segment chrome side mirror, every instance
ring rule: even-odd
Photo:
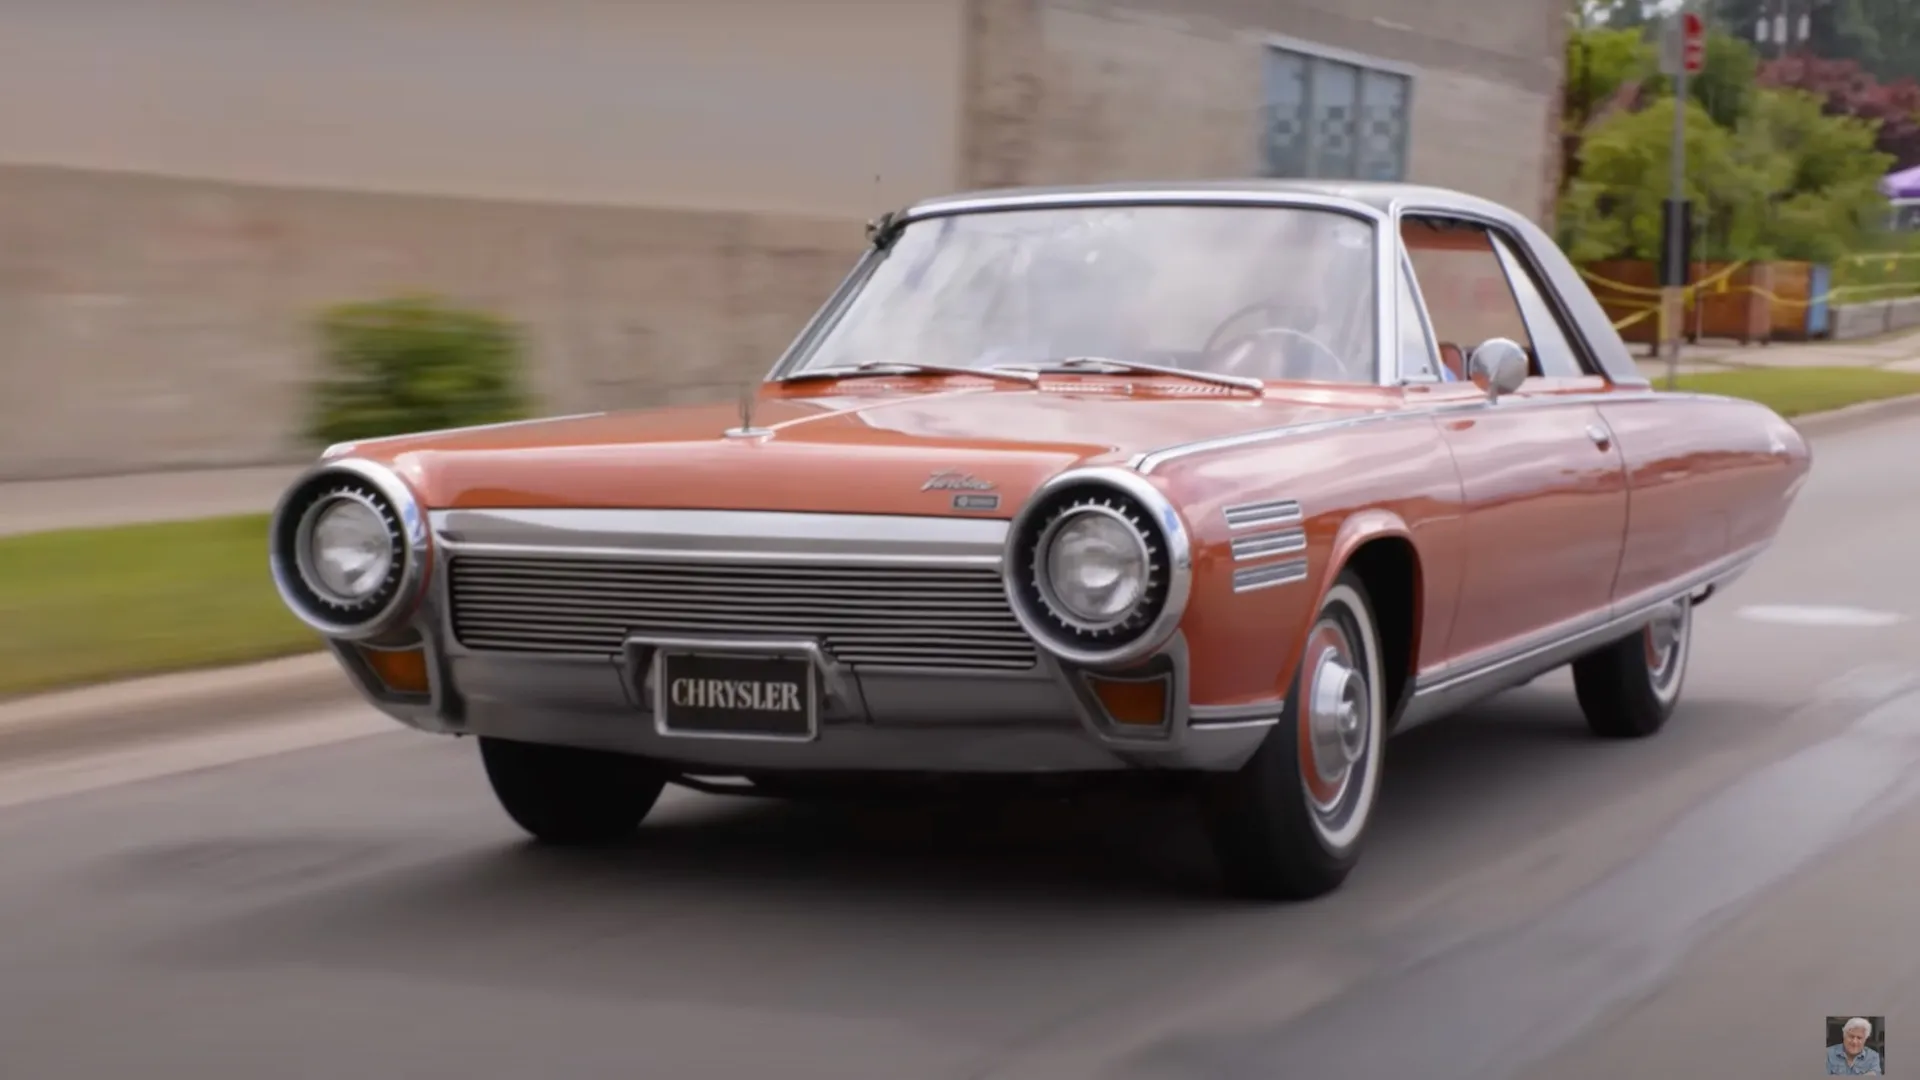
[[[1473,348],[1468,360],[1469,376],[1474,384],[1485,392],[1490,400],[1497,400],[1500,396],[1513,393],[1520,388],[1530,371],[1530,361],[1524,348],[1513,340],[1504,338],[1492,338]]]

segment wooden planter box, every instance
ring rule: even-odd
[[[1693,342],[1703,338],[1765,343],[1777,336],[1807,336],[1807,308],[1798,304],[1775,304],[1768,294],[1779,293],[1784,299],[1805,301],[1813,273],[1808,264],[1780,263],[1745,263],[1726,273],[1734,264],[1723,262],[1695,262],[1690,276],[1694,282],[1714,281],[1687,302],[1681,316],[1686,340]],[[1616,323],[1636,317],[1659,302],[1657,263],[1637,260],[1615,260],[1587,265],[1588,283],[1598,301]],[[1659,342],[1660,323],[1657,315],[1645,315],[1620,328],[1621,335],[1628,343],[1653,345]],[[1791,271],[1795,266],[1808,268],[1796,278]],[[1784,277],[1789,292],[1781,292]]]

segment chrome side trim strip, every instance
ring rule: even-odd
[[[1277,725],[1285,709],[1285,698],[1247,704],[1219,706],[1197,705],[1190,707],[1188,726],[1192,728],[1216,730],[1262,728]]]
[[[1283,438],[1318,433],[1425,414],[1425,409],[1394,409],[1385,411],[1257,430],[1176,445],[1147,453],[1138,457],[1135,467],[1142,475],[1148,475],[1169,462],[1204,452],[1253,446]]]
[[[1247,730],[1274,727],[1280,723],[1280,717],[1275,716],[1258,719],[1235,721],[1192,721],[1189,726],[1195,730],[1210,731]]]
[[[998,519],[745,511],[589,509],[476,509],[432,511],[429,516],[435,535],[455,553],[573,555],[630,559],[639,558],[710,563],[807,561],[823,563],[910,564],[999,567],[1010,523]]]
[[[1302,508],[1298,501],[1290,499],[1282,499],[1260,502],[1240,504],[1226,507],[1222,513],[1230,529],[1253,528],[1268,525],[1291,524],[1302,520]]]
[[[1511,644],[1497,646],[1443,668],[1416,676],[1416,689],[1395,732],[1399,732],[1439,718],[1473,702],[1514,687],[1639,628],[1667,604],[1711,585],[1726,583],[1745,571],[1772,543],[1770,539],[1733,553],[1675,581],[1637,592],[1601,610],[1569,620]]]
[[[405,433],[398,435],[335,443],[325,448],[319,456],[322,461],[400,440],[461,434],[601,417],[607,415],[605,410],[547,417],[539,417]]]
[[[1233,592],[1240,593],[1296,583],[1308,578],[1308,564],[1306,558],[1295,558],[1279,562],[1238,569],[1233,574]]]
[[[1304,551],[1307,546],[1304,528],[1295,527],[1271,533],[1258,534],[1234,539],[1231,543],[1232,558],[1236,561],[1248,561]]]
[[[1325,420],[1260,429],[1169,446],[1135,456],[1128,464],[1145,476],[1171,461],[1207,452],[1252,446],[1282,439],[1400,419],[1414,419],[1486,409],[1536,409],[1567,405],[1610,404],[1673,398],[1725,399],[1720,395],[1630,387],[1614,391],[1527,396],[1521,395],[1507,396],[1493,402],[1477,399],[1409,406]]]

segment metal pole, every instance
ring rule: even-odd
[[[1677,268],[1675,275],[1680,282],[1686,281],[1689,269],[1684,261],[1688,253],[1684,219],[1681,213],[1686,198],[1685,175],[1685,145],[1688,77],[1686,72],[1683,22],[1687,4],[1681,3],[1673,13],[1675,35],[1679,38],[1679,59],[1673,76],[1674,98],[1674,115],[1672,132],[1670,197],[1672,201],[1671,225],[1667,237],[1670,265]],[[1670,285],[1664,291],[1663,300],[1669,314],[1664,321],[1672,333],[1667,373],[1669,390],[1677,388],[1682,339],[1684,335],[1684,285]]]

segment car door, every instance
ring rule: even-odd
[[[1610,386],[1571,346],[1565,328],[1509,240],[1480,222],[1425,213],[1403,219],[1401,233],[1445,367],[1458,370],[1463,379],[1410,386],[1410,397],[1428,401],[1459,471],[1467,552],[1447,652],[1450,668],[1464,671],[1517,654],[1586,620],[1603,619],[1609,607],[1627,525],[1627,489],[1620,451],[1594,399]],[[1509,338],[1529,350],[1533,371],[1518,392],[1493,400],[1467,380],[1466,358],[1477,344],[1495,337]]]

